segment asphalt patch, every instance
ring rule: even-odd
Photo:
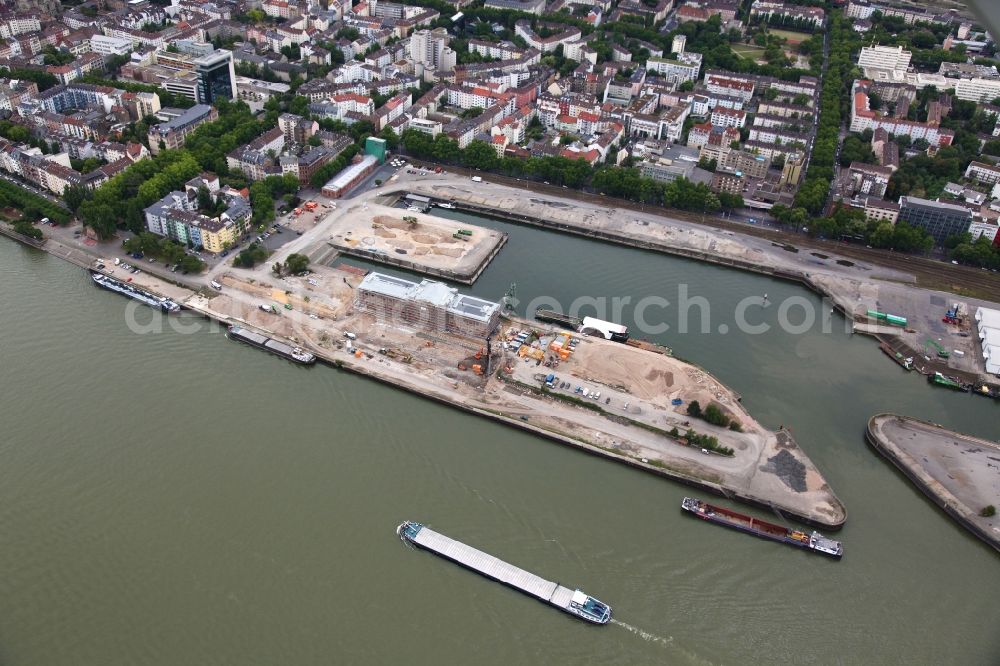
[[[779,477],[788,487],[797,492],[803,492],[807,491],[806,480],[806,466],[787,450],[783,450],[774,456],[768,459],[767,463],[760,467],[761,471],[772,473]]]

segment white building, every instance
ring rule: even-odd
[[[730,109],[721,106],[717,106],[713,110],[710,117],[711,124],[714,126],[733,127],[742,128],[745,124],[746,116],[746,112],[742,110]]]
[[[646,64],[647,71],[655,72],[671,83],[681,83],[685,81],[694,81],[698,80],[702,59],[702,54],[689,52],[678,54],[677,59],[649,57]]]
[[[969,164],[964,175],[968,179],[973,179],[981,183],[993,185],[994,184],[1000,183],[1000,168],[989,164],[974,161]]]
[[[875,80],[895,80],[903,77],[910,64],[912,53],[903,49],[902,46],[873,46],[862,48],[858,60],[858,65],[864,72],[865,77]]]
[[[986,372],[995,375],[1000,375],[1000,310],[979,307],[976,312],[975,317],[977,329],[986,366]]]
[[[988,103],[1000,96],[1000,78],[994,79],[982,78],[959,79],[955,85],[956,96],[960,99],[980,103]]]
[[[103,35],[93,35],[90,41],[91,51],[106,56],[119,56],[126,55],[132,51],[133,45],[131,40]]]

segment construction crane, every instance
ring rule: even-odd
[[[502,302],[505,310],[514,310],[517,302],[516,293],[516,282],[512,282],[505,295],[502,299]]]

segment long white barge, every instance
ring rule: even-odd
[[[611,621],[612,608],[579,590],[572,590],[556,583],[549,581],[472,547],[445,536],[419,523],[407,521],[398,526],[397,533],[403,541],[413,544],[554,606],[560,610],[592,623],[602,625]]]
[[[167,313],[174,313],[180,311],[180,305],[171,300],[154,294],[133,284],[121,281],[100,272],[91,271],[93,283],[97,286],[120,294],[138,301]]]

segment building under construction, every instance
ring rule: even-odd
[[[357,289],[355,303],[356,307],[376,317],[380,322],[426,330],[446,332],[481,339],[490,336],[498,326],[501,308],[500,304],[463,294],[443,283],[424,279],[419,283],[388,275],[372,272],[365,277]]]

